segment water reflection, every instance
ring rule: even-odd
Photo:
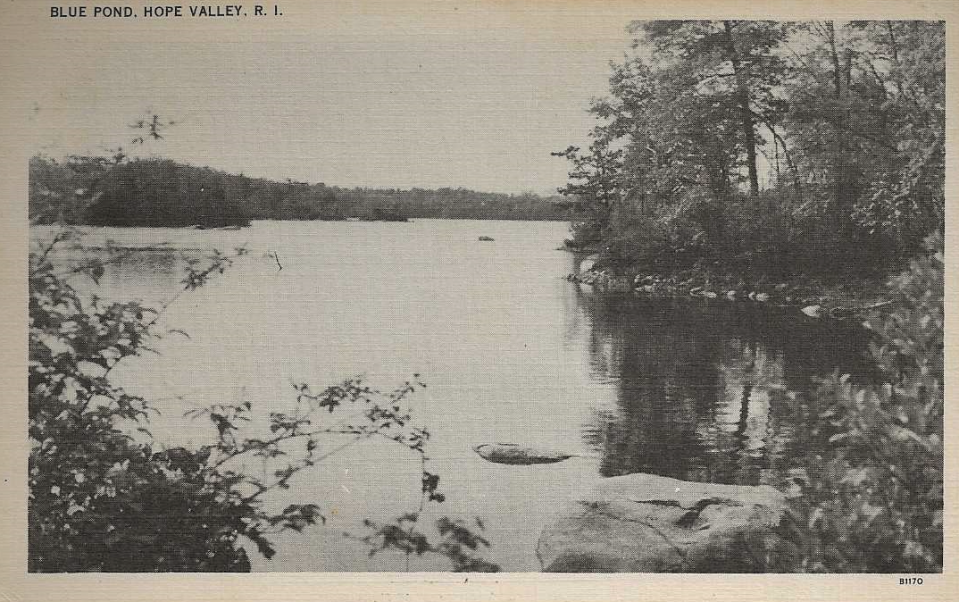
[[[51,257],[59,267],[57,274],[68,278],[70,284],[86,295],[96,295],[109,301],[139,300],[152,307],[162,304],[183,287],[183,279],[191,261],[201,260],[211,253],[201,249],[158,247],[139,248],[135,247],[101,246],[84,247],[79,244],[54,250]],[[92,265],[98,261],[105,269],[96,283],[77,269]]]
[[[862,353],[866,335],[852,326],[822,323],[786,315],[782,311],[742,304],[708,303],[693,300],[657,301],[629,297],[580,294],[580,307],[591,324],[589,345],[590,365],[595,378],[616,382],[618,393],[615,404],[597,407],[584,430],[584,439],[601,456],[600,473],[605,476],[644,472],[688,480],[741,484],[778,483],[790,469],[801,464],[806,449],[812,444],[809,434],[815,411],[809,399],[814,377],[839,370],[861,374],[867,369]]]

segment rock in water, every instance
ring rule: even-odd
[[[553,451],[538,450],[509,443],[481,444],[473,448],[476,453],[489,462],[516,465],[525,465],[561,462],[573,456],[572,455]]]
[[[592,269],[598,260],[599,256],[595,254],[592,254],[583,259],[579,266],[580,275]]]
[[[538,542],[537,555],[545,571],[552,572],[755,572],[788,570],[796,560],[797,550],[777,533],[785,514],[786,497],[771,486],[737,486],[690,482],[644,474],[632,474],[604,479],[591,491],[575,499],[559,520],[544,529]]]

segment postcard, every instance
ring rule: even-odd
[[[3,553],[0,592],[5,599],[338,599],[365,600],[946,599],[955,588],[955,460],[948,455],[947,384],[952,382],[952,228],[947,207],[955,193],[955,8],[948,3],[786,3],[376,0],[231,4],[79,1],[11,2],[0,8],[4,190],[0,297],[4,307]]]

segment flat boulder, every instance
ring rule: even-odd
[[[489,462],[502,464],[521,465],[555,463],[571,458],[572,454],[546,450],[539,450],[510,443],[481,444],[473,448],[476,453]]]
[[[603,479],[589,491],[577,496],[557,521],[544,529],[538,542],[537,554],[545,572],[772,572],[789,570],[796,558],[796,548],[779,534],[786,508],[786,496],[771,486],[739,486],[691,482],[645,474],[633,474]]]

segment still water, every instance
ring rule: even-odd
[[[294,407],[293,382],[309,382],[317,389],[361,373],[370,384],[388,391],[418,373],[428,387],[412,396],[414,421],[430,429],[430,471],[439,474],[446,502],[438,506],[436,516],[483,520],[491,547],[486,557],[509,571],[539,570],[534,547],[541,531],[575,492],[604,476],[644,472],[692,480],[745,484],[780,483],[801,465],[815,411],[806,396],[814,376],[860,369],[861,338],[804,317],[750,305],[696,300],[652,301],[624,295],[600,295],[563,279],[579,265],[577,256],[557,249],[568,233],[565,222],[419,220],[408,223],[258,222],[243,230],[89,228],[78,243],[87,250],[112,244],[136,249],[106,269],[98,295],[158,305],[175,295],[184,271],[180,251],[193,256],[243,245],[250,251],[223,275],[168,307],[161,325],[186,331],[190,338],[171,334],[154,345],[159,353],[134,360],[113,372],[120,383],[155,403],[162,413],[151,425],[157,439],[166,445],[196,445],[210,440],[209,426],[182,418],[184,411],[213,403],[251,400],[260,416]],[[445,561],[411,561],[391,553],[368,557],[366,547],[342,534],[364,535],[363,518],[384,522],[418,506],[420,459],[385,440],[350,446],[292,482],[292,487],[269,500],[271,506],[312,502],[324,508],[327,524],[277,538],[278,555],[267,562],[250,549],[256,571],[447,570]],[[577,454],[561,464],[514,466],[490,464],[471,451],[477,444],[507,442]],[[34,228],[35,238],[47,238],[50,230]]]

